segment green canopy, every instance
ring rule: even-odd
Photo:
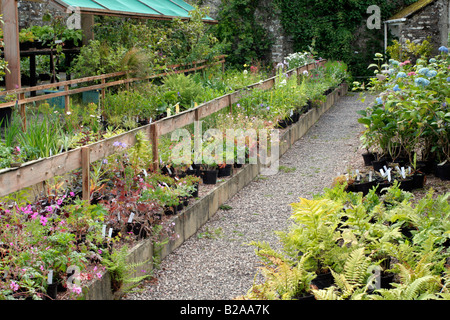
[[[66,8],[70,6],[79,8],[82,13],[87,13],[109,15],[122,15],[135,16],[140,18],[157,19],[172,19],[176,17],[181,18],[189,18],[189,12],[195,8],[182,0],[54,0],[58,3]],[[214,20],[210,17],[205,17],[204,22],[214,22]]]

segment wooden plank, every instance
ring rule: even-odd
[[[82,177],[82,199],[86,201],[90,201],[90,148],[87,146],[81,148],[81,155]]]
[[[190,109],[182,112],[176,115],[158,120],[158,136],[160,136],[171,132],[175,130],[186,126],[193,123],[195,119],[194,114],[194,109]]]
[[[229,107],[229,103],[230,99],[228,95],[224,95],[209,102],[203,105],[199,106],[200,118],[204,118],[227,107]]]
[[[0,196],[4,196],[9,194],[34,185],[56,176],[60,176],[77,169],[81,167],[81,149],[79,148],[52,157],[34,161],[24,165],[14,170],[8,171],[0,175]]]

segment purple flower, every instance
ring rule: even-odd
[[[47,206],[46,209],[47,212],[52,212],[53,211],[53,207],[51,206]]]

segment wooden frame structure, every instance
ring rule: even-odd
[[[271,89],[275,85],[276,77],[267,79],[204,103],[196,107],[130,131],[120,135],[50,157],[29,162],[18,168],[9,168],[0,170],[0,196],[4,196],[20,190],[40,183],[57,176],[62,176],[75,170],[82,168],[83,178],[83,199],[89,200],[90,196],[89,174],[90,170],[90,163],[100,160],[116,152],[115,142],[125,143],[129,146],[133,146],[136,141],[136,134],[141,131],[145,133],[152,145],[153,167],[155,171],[159,168],[158,137],[190,124],[225,108],[229,108],[252,90],[258,88],[265,90]],[[317,67],[316,62],[305,66],[289,70],[287,74],[301,74],[306,70],[311,70]],[[327,60],[321,60],[318,64],[323,64]]]

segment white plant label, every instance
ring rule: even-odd
[[[373,174],[371,170],[369,173],[369,182],[372,182],[372,174]]]
[[[103,225],[102,228],[102,237],[105,237],[106,231],[106,225]]]
[[[133,211],[130,215],[129,220],[128,218],[128,223],[132,223],[135,213]]]
[[[168,166],[167,168],[169,175],[172,175],[172,172],[170,168]]]
[[[401,174],[404,180],[406,178],[406,174],[405,169],[403,166],[401,169]]]
[[[148,175],[147,171],[144,169],[143,168],[143,173],[146,178]]]
[[[112,236],[113,229],[111,227],[109,230],[108,237],[111,238]]]
[[[47,282],[49,284],[53,284],[53,270],[49,270]]]

